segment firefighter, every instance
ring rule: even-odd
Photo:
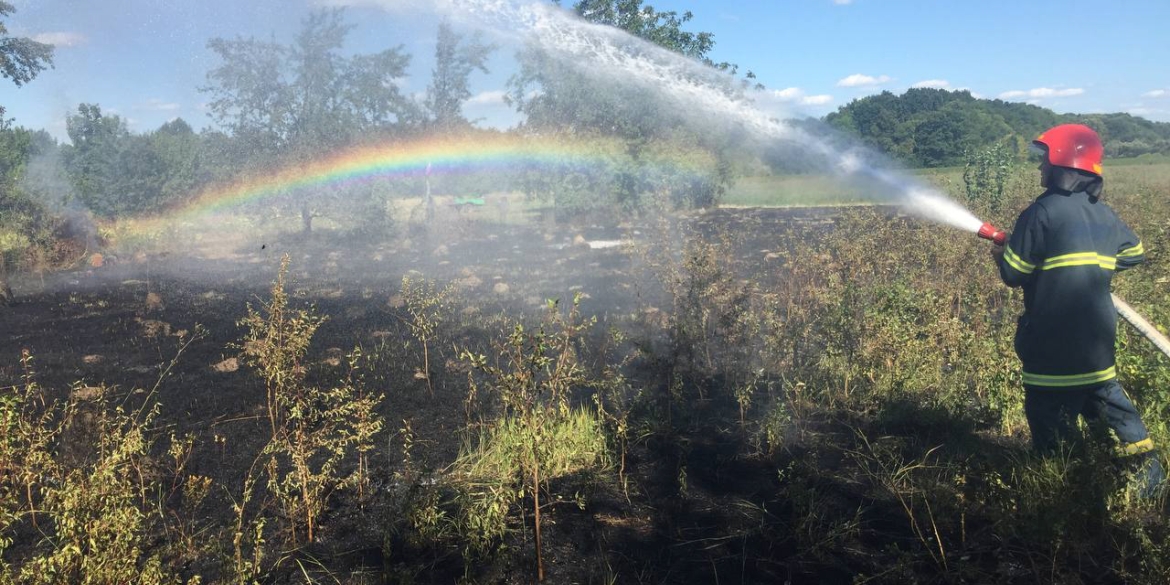
[[[1083,415],[1091,427],[1112,429],[1126,458],[1138,472],[1136,480],[1143,495],[1154,496],[1165,476],[1146,426],[1117,378],[1115,364],[1116,312],[1109,293],[1113,273],[1139,265],[1144,259],[1143,243],[1101,198],[1103,145],[1097,133],[1083,124],[1062,124],[1042,133],[1030,148],[1039,159],[1040,185],[1046,190],[1021,213],[1006,245],[992,250],[1005,285],[1024,288],[1024,312],[1018,319],[1014,348],[1022,363],[1026,415],[1035,448],[1042,453],[1052,453],[1077,436],[1077,417]]]

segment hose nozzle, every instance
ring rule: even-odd
[[[1003,246],[1006,242],[1008,234],[1004,231],[998,229],[989,222],[984,222],[977,233],[979,237],[993,241],[996,245]]]

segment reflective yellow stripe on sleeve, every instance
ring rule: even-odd
[[[1027,262],[1018,256],[1014,250],[1009,246],[1006,246],[1004,252],[1004,259],[1008,264],[1018,271],[1024,274],[1030,274],[1035,270],[1035,265]]]
[[[1118,253],[1118,258],[1123,258],[1134,257],[1144,255],[1145,252],[1143,243],[1139,241],[1137,245],[1125,249]]]
[[[1023,384],[1046,387],[1067,387],[1087,385],[1107,381],[1116,377],[1116,368],[1112,366],[1110,368],[1096,372],[1071,375],[1048,375],[1023,372],[1022,378]]]
[[[1095,252],[1081,252],[1079,253],[1067,254],[1046,259],[1041,266],[1041,270],[1048,270],[1067,267],[1089,265],[1095,265],[1106,270],[1116,270],[1117,258],[1108,256],[1101,255]]]

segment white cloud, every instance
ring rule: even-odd
[[[888,75],[881,75],[876,77],[860,74],[853,74],[838,81],[836,85],[840,87],[861,87],[874,86],[884,84],[892,80]]]
[[[1156,89],[1142,94],[1142,97],[1153,98],[1160,98],[1170,96],[1170,91],[1163,89]]]
[[[472,121],[475,126],[488,128],[505,129],[514,127],[524,120],[524,116],[505,103],[507,92],[501,89],[483,91],[469,98],[464,104],[463,112],[466,118]],[[530,94],[525,99],[531,99],[534,95]]]
[[[833,101],[833,96],[826,94],[819,94],[817,95],[806,96],[801,99],[800,103],[803,105],[823,105]]]
[[[912,88],[935,88],[940,89],[949,88],[950,84],[947,80],[935,79],[928,80],[920,81],[911,85]]]
[[[58,47],[74,47],[85,43],[87,39],[83,34],[72,32],[47,32],[34,35],[31,39],[37,42],[48,44]]]
[[[773,96],[782,101],[792,101],[798,99],[803,95],[803,91],[799,88],[795,87],[790,87],[782,90],[773,90],[772,92]]]
[[[180,104],[172,102],[166,102],[160,99],[155,98],[147,101],[147,102],[137,105],[135,109],[139,110],[156,111],[175,111],[181,108]]]
[[[773,90],[769,93],[780,102],[789,103],[796,103],[800,105],[822,105],[831,102],[833,99],[831,95],[824,94],[816,95],[805,95],[803,89],[796,87],[791,87],[780,90]]]
[[[1056,89],[1043,87],[1026,90],[1012,90],[1001,93],[998,97],[1005,100],[1009,99],[1025,97],[1035,100],[1054,97],[1067,97],[1080,95],[1085,93],[1084,89],[1080,88],[1072,88]]]
[[[847,5],[851,4],[854,0],[833,0],[834,5]]]
[[[506,92],[502,90],[492,90],[482,92],[469,98],[466,103],[469,105],[474,105],[503,104]]]

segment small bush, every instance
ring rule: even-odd
[[[592,412],[588,421],[573,416],[569,400],[574,389],[587,383],[587,373],[580,360],[578,347],[585,333],[597,319],[581,320],[578,294],[566,313],[561,313],[558,301],[549,301],[547,317],[540,327],[530,331],[520,324],[515,325],[509,337],[495,342],[496,358],[493,362],[485,355],[464,350],[461,358],[479,373],[481,379],[470,378],[472,392],[479,394],[482,388],[499,403],[503,414],[489,440],[481,443],[483,456],[472,459],[472,469],[485,469],[498,480],[477,486],[470,509],[478,509],[484,514],[468,517],[469,538],[473,551],[482,551],[485,544],[500,534],[509,508],[508,502],[526,496],[531,498],[538,581],[544,576],[541,527],[542,493],[546,492],[549,480],[580,465],[581,456],[575,449],[584,446],[594,461],[604,453],[606,443],[600,419]]]
[[[471,446],[462,453],[449,472],[448,479],[456,491],[455,502],[458,510],[457,527],[474,555],[488,554],[502,541],[517,510],[516,506],[532,488],[530,477],[533,459],[540,461],[541,482],[545,484],[578,473],[596,472],[608,466],[607,440],[601,421],[595,412],[589,409],[574,409],[564,416],[558,414],[544,422],[537,436],[516,417],[508,417],[483,431]]]
[[[77,583],[81,584],[174,583],[179,580],[164,567],[160,551],[150,551],[153,538],[165,520],[162,506],[152,498],[164,489],[152,455],[158,436],[154,430],[160,407],[151,401],[136,410],[126,411],[104,386],[89,391],[85,399],[75,396],[64,402],[50,401],[34,379],[31,356],[26,352],[22,358],[25,376],[21,385],[0,390],[0,556],[14,544],[16,535],[23,535],[20,563],[14,568],[0,562],[0,582],[36,584]]]
[[[288,525],[289,540],[295,547],[303,530],[307,542],[313,542],[319,517],[335,490],[351,485],[364,486],[362,462],[382,424],[375,411],[383,396],[366,395],[356,382],[355,372],[360,361],[360,352],[348,355],[349,376],[334,388],[321,388],[307,383],[305,358],[313,335],[323,320],[312,311],[290,309],[285,287],[289,261],[287,254],[282,260],[278,276],[271,290],[271,298],[260,311],[249,307],[248,316],[240,322],[249,328],[241,347],[247,360],[265,381],[271,438],[258,457],[266,479],[266,489],[275,498]],[[341,465],[353,450],[359,455],[359,468],[352,475]],[[245,487],[244,501],[252,497]]]

